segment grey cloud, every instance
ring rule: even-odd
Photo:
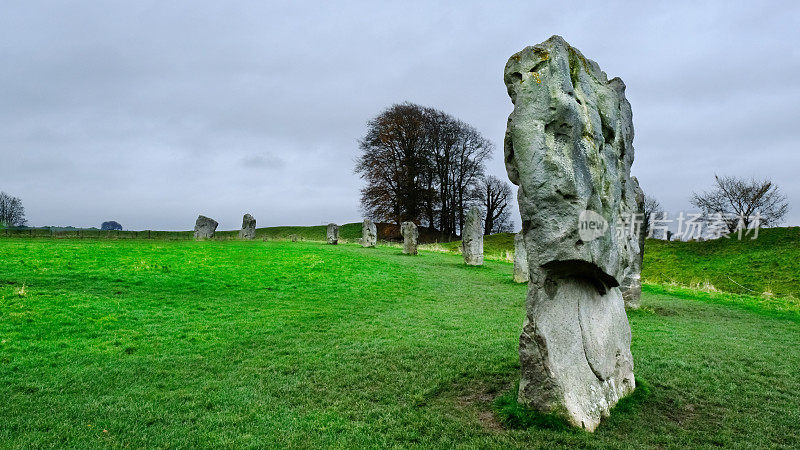
[[[240,166],[247,168],[260,169],[264,168],[271,169],[278,169],[284,167],[285,163],[280,159],[270,155],[249,155],[240,159]]]

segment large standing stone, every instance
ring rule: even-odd
[[[624,302],[626,308],[633,309],[638,309],[641,305],[641,294],[642,290],[641,277],[641,272],[643,265],[644,246],[646,237],[644,223],[644,205],[645,201],[644,194],[639,185],[636,177],[631,177],[636,193],[637,217],[632,226],[634,234],[636,232],[636,246],[634,249],[637,253],[631,265],[630,270],[620,286]]]
[[[529,279],[528,262],[526,249],[524,243],[524,238],[522,232],[514,234],[514,281],[520,283],[527,283]]]
[[[591,431],[621,398],[635,388],[630,330],[619,286],[635,256],[631,237],[614,232],[615,223],[636,210],[635,190],[629,174],[634,155],[631,108],[624,95],[625,85],[618,77],[609,81],[597,65],[556,35],[541,44],[529,47],[512,56],[505,67],[504,80],[515,108],[509,118],[504,147],[506,165],[510,180],[519,186],[518,198],[529,265],[530,278],[525,319],[519,347],[521,374],[518,400],[526,406],[565,417],[572,424]]]
[[[481,213],[478,207],[472,207],[467,214],[462,232],[462,253],[464,258],[465,264],[477,266],[483,264],[484,257],[483,254],[483,227]]]
[[[415,223],[408,221],[401,224],[401,234],[404,238],[403,249],[403,253],[413,255],[418,255],[418,229]]]
[[[256,230],[256,220],[249,214],[245,214],[243,217],[242,227],[239,233],[239,238],[242,239],[250,240],[255,238]]]
[[[364,219],[362,226],[362,236],[361,243],[363,247],[375,247],[377,242],[377,228],[375,224],[369,219]]]
[[[338,244],[339,236],[339,226],[334,223],[330,223],[327,227],[327,236],[326,234],[328,244],[334,245]]]
[[[203,215],[199,215],[196,221],[196,224],[194,230],[194,238],[197,240],[209,239],[214,238],[216,229],[218,225],[216,221]]]

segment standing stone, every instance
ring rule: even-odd
[[[404,239],[403,250],[403,254],[418,255],[418,239],[419,235],[417,226],[412,222],[408,221],[401,224],[401,234]]]
[[[462,231],[462,253],[464,258],[465,264],[475,266],[482,265],[484,260],[483,251],[483,227],[481,213],[478,207],[472,207],[468,212],[465,221],[464,228]]]
[[[633,229],[636,234],[636,256],[633,261],[628,274],[621,284],[620,289],[621,289],[625,307],[629,309],[638,309],[641,305],[641,294],[642,290],[641,277],[641,272],[643,265],[643,260],[645,240],[646,236],[643,222],[644,218],[644,205],[645,201],[644,194],[639,185],[636,177],[631,177],[632,181],[635,186],[638,224],[634,223]]]
[[[334,223],[330,223],[327,227],[327,243],[333,245],[337,245],[339,238],[339,226]]]
[[[196,224],[194,230],[194,238],[197,240],[209,239],[214,238],[216,229],[219,223],[212,219],[202,215],[199,215],[196,221]]]
[[[527,252],[524,243],[524,238],[522,232],[515,234],[514,239],[514,281],[518,283],[527,283],[529,278]]]
[[[242,228],[239,233],[239,239],[251,240],[255,238],[256,231],[256,220],[249,214],[244,214],[243,219]]]
[[[362,236],[361,243],[363,247],[375,247],[377,242],[377,229],[375,224],[369,219],[364,219],[362,226]]]
[[[558,36],[511,56],[505,68],[504,81],[515,108],[508,119],[504,148],[506,167],[510,180],[519,187],[518,197],[530,277],[525,318],[519,349],[521,372],[518,401],[542,412],[559,414],[574,425],[592,432],[617,401],[634,390],[633,361],[630,349],[631,333],[619,287],[636,255],[634,237],[614,232],[616,222],[636,211],[636,192],[629,173],[634,155],[631,107],[624,95],[625,85],[618,77],[610,80],[594,61],[589,60]]]

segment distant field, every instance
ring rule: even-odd
[[[800,305],[800,227],[762,229],[757,240],[720,239],[702,242],[669,242],[651,239],[647,241],[643,271],[643,278],[646,283],[663,285],[672,284],[707,291],[718,291],[742,295],[781,298]],[[192,240],[192,231],[112,231],[86,230],[52,233],[47,230],[2,230],[0,238],[5,236],[22,238],[31,237],[133,239],[175,240]],[[325,241],[326,225],[314,226],[288,226],[259,228],[256,235],[259,240],[288,240],[294,238],[307,241]],[[513,254],[513,233],[501,233],[484,237],[484,249],[487,259],[511,261]],[[343,242],[358,242],[361,236],[361,222],[340,225],[340,237]],[[422,248],[456,254],[460,253],[461,240],[427,245]],[[380,239],[399,239],[391,225],[379,224]],[[216,232],[219,240],[237,239],[238,230]],[[424,241],[431,242],[437,240],[437,235],[427,234]]]
[[[322,241],[326,240],[327,225],[320,225],[318,226],[286,226],[259,228],[256,231],[256,239],[289,239],[295,236],[300,240]],[[342,224],[339,229],[340,238],[344,240],[351,240],[355,241],[361,238],[362,234],[362,223]],[[239,230],[233,231],[221,231],[216,234],[222,238],[234,238],[238,237]]]
[[[514,233],[500,233],[484,237],[484,253],[487,258],[492,259],[497,259],[513,261],[514,241]],[[453,253],[461,253],[461,240],[451,242],[442,244],[441,246]]]
[[[93,229],[56,230],[42,229],[1,229],[0,238],[25,238],[98,239],[142,239],[165,240],[193,240],[193,231],[170,231],[148,230],[134,231],[130,230],[108,231]],[[256,239],[266,239],[289,240],[295,237],[299,240],[326,241],[327,224],[316,226],[288,226],[266,227],[256,229]],[[362,237],[362,223],[340,224],[340,240],[356,242]],[[388,224],[378,224],[379,239],[400,239],[395,226]],[[215,240],[229,240],[238,238],[239,230],[217,230]],[[436,238],[423,230],[420,232],[426,240],[432,241]]]
[[[0,237],[17,238],[27,238],[36,237],[40,238],[95,239],[142,239],[165,240],[193,240],[193,231],[163,231],[153,230],[133,231],[129,230],[113,231],[94,230],[88,229],[51,231],[47,229],[23,229],[19,230],[12,229],[8,230],[0,230]],[[256,229],[256,238],[261,239],[289,239],[293,237],[303,240],[323,241],[326,237],[326,225],[318,226],[287,226],[260,228]],[[340,235],[342,239],[357,239],[361,237],[361,223],[353,223],[340,226]],[[221,240],[238,238],[239,230],[221,230],[216,232],[216,238]]]
[[[800,393],[800,312],[731,306],[703,296],[696,298],[646,287],[643,310],[630,313],[637,380],[649,387],[649,394],[617,411],[594,434],[562,429],[510,429],[500,422],[492,402],[513,389],[518,376],[518,337],[524,313],[525,286],[511,282],[512,264],[491,260],[483,267],[466,267],[456,254],[423,251],[419,257],[403,256],[395,246],[364,249],[354,244],[331,246],[313,242],[267,241],[164,241],[0,239],[0,447],[229,447],[233,446],[302,447],[542,447],[649,448],[747,445],[799,447]]]

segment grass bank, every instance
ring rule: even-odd
[[[646,282],[662,284],[674,283],[752,296],[800,298],[800,227],[761,229],[757,239],[751,240],[749,236],[742,240],[721,238],[716,240],[700,242],[669,242],[658,240],[647,240],[643,276]]]
[[[742,240],[721,238],[716,240],[700,242],[667,241],[651,239],[647,240],[642,276],[646,283],[677,287],[681,286],[697,291],[732,293],[749,297],[760,297],[767,303],[777,301],[795,305],[800,297],[800,227],[761,229],[757,239],[751,240],[752,234]],[[501,233],[484,237],[484,248],[488,259],[508,259],[508,255],[513,253],[513,233]],[[460,240],[440,245],[448,251],[454,253],[460,252]]]

